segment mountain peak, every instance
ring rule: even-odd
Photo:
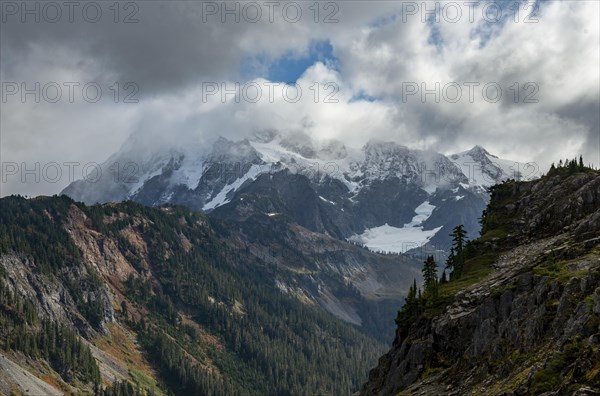
[[[269,143],[273,141],[276,137],[280,136],[280,132],[275,129],[265,129],[267,130],[256,131],[250,140],[254,142],[261,143]]]
[[[481,146],[480,145],[476,145],[469,151],[483,151],[487,152],[487,150]]]
[[[475,145],[472,149],[468,150],[468,153],[475,154],[473,153],[489,155],[490,154],[486,149],[479,145]]]
[[[410,151],[408,147],[404,146],[392,141],[385,141],[377,139],[371,139],[363,146],[362,150],[366,153],[376,153],[374,152],[385,154],[397,153],[398,152],[406,153]]]
[[[483,147],[479,145],[475,145],[474,147],[469,150],[465,152],[465,154],[469,154],[473,156],[473,157],[485,155],[494,158],[498,158],[497,156],[492,154]]]
[[[315,158],[316,154],[316,150],[312,138],[307,133],[300,131],[295,132],[289,132],[282,138],[280,142],[281,146],[295,153],[299,154],[305,158]]]
[[[348,154],[346,147],[342,141],[332,139],[322,142],[318,152],[319,157],[336,160],[340,160],[346,158]]]
[[[213,145],[213,149],[209,160],[223,162],[233,162],[243,160],[247,160],[253,163],[260,162],[260,158],[258,154],[247,139],[242,140],[235,142],[227,139],[223,137],[219,137]]]

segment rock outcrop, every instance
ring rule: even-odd
[[[459,395],[598,394],[600,388],[600,174],[590,171],[567,175],[557,175],[530,182],[511,182],[495,187],[484,221],[484,234],[475,244],[481,255],[491,252],[499,252],[485,277],[471,284],[466,280],[459,280],[467,285],[449,297],[448,302],[441,310],[428,309],[407,329],[399,328],[391,350],[382,357],[361,391],[361,395],[417,394],[428,395]]]

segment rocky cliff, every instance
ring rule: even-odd
[[[470,244],[463,277],[440,286],[440,301],[427,307],[417,318],[409,323],[400,323],[391,350],[380,358],[378,366],[370,372],[368,381],[361,390],[361,395],[419,394],[424,395],[524,395],[535,394],[558,395],[576,394],[580,395],[599,394],[600,383],[600,173],[589,168],[576,172],[556,171],[538,180],[530,182],[507,182],[492,188],[492,197],[484,217],[481,237]]]

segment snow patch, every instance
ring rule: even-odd
[[[432,205],[427,201],[425,201],[414,210],[416,214],[413,218],[411,222],[404,225],[404,227],[416,227],[422,224],[426,220],[430,217],[436,207]]]
[[[325,198],[321,196],[319,196],[320,199],[325,202],[332,204],[332,205],[336,205],[336,203],[332,201],[328,200]]]
[[[252,165],[248,172],[243,176],[234,181],[223,188],[212,200],[204,205],[203,209],[204,211],[213,209],[229,202],[230,201],[227,197],[230,193],[234,192],[238,189],[248,180],[255,180],[259,175],[265,171],[264,167],[260,165]]]
[[[421,246],[426,243],[442,228],[441,226],[432,230],[423,230],[423,227],[408,227],[399,228],[390,226],[386,224],[382,226],[368,229],[360,235],[351,237],[350,240],[361,244],[365,246],[370,250],[376,252],[403,253],[407,251]]]
[[[411,249],[421,246],[429,241],[443,226],[430,230],[424,230],[422,224],[426,220],[430,217],[436,207],[425,201],[415,209],[415,215],[410,223],[405,224],[402,228],[389,226],[387,223],[381,226],[365,230],[361,235],[356,235],[349,238],[351,242],[362,244],[372,251],[378,252],[403,253]]]

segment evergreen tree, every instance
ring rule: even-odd
[[[437,264],[435,261],[433,256],[428,256],[425,262],[422,270],[424,283],[424,294],[426,299],[433,301],[438,298],[438,291],[437,268]]]
[[[451,250],[451,254],[447,262],[447,267],[453,268],[451,275],[452,279],[460,277],[462,273],[464,265],[464,249],[467,241],[466,237],[467,233],[465,229],[464,230],[464,225],[460,224],[454,228],[450,236],[452,236],[453,245]]]
[[[442,273],[439,283],[442,284],[443,284],[447,283],[448,279],[447,281],[446,271],[444,270],[443,269]]]
[[[445,268],[451,271],[453,270],[456,262],[456,255],[455,250],[453,245],[450,250],[450,253],[446,261],[446,263]]]
[[[413,284],[410,286],[409,291],[405,300],[405,306],[406,304],[408,310],[412,310],[416,305],[417,301],[417,291],[416,280],[413,280]]]

